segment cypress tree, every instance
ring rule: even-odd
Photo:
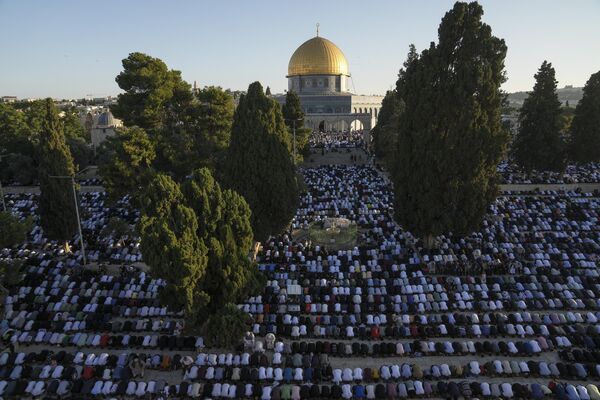
[[[208,169],[204,168],[194,172],[191,178],[183,184],[183,190],[187,201],[195,211],[199,222],[197,235],[208,249],[208,262],[206,274],[198,288],[205,293],[208,302],[203,309],[197,311],[203,318],[208,314],[213,314],[224,308],[228,304],[234,304],[242,300],[249,291],[259,290],[261,281],[259,272],[254,264],[250,262],[249,256],[253,241],[253,235],[250,223],[250,208],[244,199],[238,194],[231,190],[223,190]]]
[[[578,163],[596,162],[600,161],[600,71],[593,74],[586,83],[583,89],[583,96],[575,108],[575,114],[571,126],[571,158]]]
[[[198,92],[196,96],[199,103],[195,116],[194,139],[194,149],[195,153],[193,157],[198,159],[198,167],[208,166],[214,173],[221,174],[226,153],[229,145],[235,107],[233,96],[219,87],[211,87],[204,88]]]
[[[65,242],[65,250],[69,250],[68,242],[77,230],[77,221],[71,180],[62,178],[53,178],[49,176],[74,176],[73,160],[68,147],[65,142],[64,134],[57,110],[52,100],[48,98],[44,102],[44,111],[39,146],[39,171],[40,191],[39,210],[41,226],[49,239]]]
[[[225,168],[226,180],[228,186],[243,196],[252,210],[251,221],[255,240],[265,240],[271,235],[281,233],[289,223],[296,209],[298,197],[298,189],[294,166],[290,152],[291,146],[289,134],[282,115],[280,107],[276,102],[265,95],[259,82],[254,82],[249,86],[247,94],[242,96],[235,112],[230,145]]]
[[[439,43],[422,52],[418,58],[409,63],[402,77],[400,96],[406,107],[400,119],[397,149],[394,156],[396,167],[393,172],[395,195],[395,217],[402,226],[424,239],[427,247],[433,246],[434,236],[446,233],[465,234],[478,226],[488,206],[496,196],[497,164],[502,158],[507,136],[500,123],[501,95],[500,86],[504,80],[504,61],[506,50],[504,41],[493,36],[490,27],[482,22],[483,8],[477,3],[457,3],[443,18],[438,31]]]
[[[397,146],[398,124],[403,105],[396,91],[392,90],[387,92],[382,102],[382,106],[380,110],[377,122],[371,133],[373,138],[373,148],[376,155],[381,162],[390,170],[393,165],[393,156]]]
[[[171,306],[184,309],[187,321],[191,326],[200,327],[215,345],[232,345],[242,337],[246,315],[236,312],[235,305],[251,293],[258,291],[264,286],[264,278],[248,257],[253,243],[253,237],[250,221],[250,207],[240,195],[230,190],[223,190],[206,167],[195,172],[180,185],[164,174],[157,175],[148,188],[143,203],[140,230],[142,238],[141,250],[145,261],[151,268],[154,275],[167,280],[167,286],[162,293],[164,298]],[[213,331],[218,327],[228,326],[235,331]]]
[[[551,63],[544,61],[535,76],[536,82],[533,90],[525,100],[519,115],[520,128],[513,144],[513,156],[517,163],[527,171],[535,170],[546,170],[559,171],[565,168],[565,145],[561,133],[562,124],[561,119],[561,105],[556,92],[557,82],[555,78],[555,71]]]
[[[302,109],[300,99],[296,92],[291,90],[286,93],[286,100],[282,107],[282,112],[288,131],[292,134],[295,127],[295,135],[297,154],[297,163],[302,161],[301,153],[303,155],[309,151],[308,145],[308,141],[310,133],[310,129],[304,127],[304,113]]]
[[[161,293],[164,302],[174,308],[178,310],[184,310],[187,320],[195,321],[196,308],[207,303],[207,299],[205,294],[197,290],[200,280],[204,277],[208,260],[207,255],[207,248],[197,235],[198,226],[198,220],[193,209],[185,204],[185,199],[178,184],[166,175],[158,174],[147,188],[142,205],[142,215],[139,225],[139,229],[141,236],[141,249],[144,260],[150,267],[154,276],[167,280],[167,285]]]

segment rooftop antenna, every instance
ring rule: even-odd
[[[318,23],[316,23],[316,36],[319,37],[319,30],[320,24]]]

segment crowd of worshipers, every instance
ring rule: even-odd
[[[348,131],[332,131],[322,132],[316,131],[312,132],[309,138],[309,146],[314,149],[319,148],[327,150],[331,150],[345,148],[360,148],[364,146],[364,131],[360,130],[352,130]]]
[[[505,161],[499,165],[498,170],[503,178],[503,183],[510,184],[558,184],[581,183],[600,183],[600,163],[589,163],[584,165],[570,164],[566,166],[564,172],[540,171],[533,171],[526,173],[516,165],[507,161]]]
[[[139,216],[126,199],[109,208],[102,193],[82,193],[84,232],[91,260],[127,266],[116,270],[83,268],[76,242],[73,254],[64,254],[57,244],[47,241],[38,226],[31,231],[29,244],[1,251],[2,260],[23,259],[23,280],[5,293],[0,333],[5,350],[0,355],[0,395],[6,398],[40,397],[55,398],[162,398],[343,399],[444,398],[600,399],[600,278],[597,265],[600,252],[600,199],[586,193],[546,191],[543,196],[501,196],[491,207],[479,231],[466,237],[442,236],[431,251],[392,220],[392,189],[373,166],[329,166],[302,170],[307,187],[289,232],[265,242],[258,256],[259,266],[268,279],[265,289],[239,305],[252,319],[245,342],[235,351],[208,349],[201,336],[186,335],[181,313],[163,306],[158,297],[165,282],[136,267],[141,259],[138,237],[131,233],[119,237],[104,228],[113,217],[134,225]],[[312,223],[334,217],[346,218],[358,226],[357,242],[346,249],[332,249],[329,243],[314,243],[304,233]],[[7,202],[14,214],[24,217],[36,214],[36,195],[8,195]]]

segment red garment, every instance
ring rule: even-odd
[[[371,336],[373,339],[377,339],[380,338],[380,328],[375,326],[371,328]]]
[[[94,368],[91,366],[85,366],[82,374],[83,379],[90,379],[94,377]]]

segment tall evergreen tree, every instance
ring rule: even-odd
[[[583,97],[576,106],[575,113],[571,126],[571,158],[578,163],[600,162],[600,70],[590,76],[583,89]]]
[[[265,95],[259,82],[254,82],[249,86],[247,94],[242,96],[235,112],[230,144],[225,171],[227,185],[243,196],[252,210],[251,222],[255,238],[259,240],[267,239],[269,235],[278,234],[288,225],[296,209],[298,197],[298,187],[292,158],[290,153],[291,141],[279,105]]]
[[[551,63],[544,61],[535,76],[536,82],[533,90],[525,100],[521,109],[519,117],[520,128],[513,144],[513,155],[517,163],[527,171],[535,170],[548,170],[559,171],[565,168],[565,144],[561,132],[562,127],[561,116],[561,105],[556,92],[557,82],[555,78],[555,71]]]
[[[400,98],[395,90],[389,90],[383,100],[376,125],[371,132],[373,139],[373,150],[380,161],[390,170],[392,169],[394,155],[397,145],[397,139],[399,127],[399,119],[402,111],[403,105]]]
[[[40,191],[39,210],[41,225],[46,235],[51,239],[65,242],[65,246],[68,250],[68,241],[75,233],[77,229],[77,221],[71,180],[60,178],[51,178],[51,176],[73,176],[75,171],[71,154],[65,142],[64,132],[57,111],[52,99],[47,98],[44,103],[44,117],[40,136],[39,151],[39,171]]]
[[[446,233],[465,234],[478,226],[488,206],[497,194],[496,168],[503,155],[507,136],[500,123],[501,85],[504,81],[504,59],[507,51],[504,41],[493,36],[490,27],[482,22],[483,8],[477,3],[457,3],[443,18],[438,31],[439,43],[422,52],[418,58],[409,63],[403,75],[399,95],[406,107],[400,119],[397,150],[395,155],[396,165],[393,172],[395,195],[395,216],[401,225],[424,239],[427,246],[433,245],[434,236]]]
[[[208,169],[204,168],[194,172],[191,178],[183,183],[183,190],[187,201],[193,208],[199,221],[197,235],[208,249],[208,262],[206,274],[199,287],[208,300],[204,308],[197,310],[203,319],[207,314],[213,314],[224,308],[228,304],[236,304],[252,291],[260,290],[261,279],[258,270],[255,265],[250,262],[249,256],[253,241],[253,236],[250,220],[251,213],[248,204],[240,195],[231,190],[223,190]]]
[[[184,309],[186,318],[194,320],[196,308],[206,302],[205,296],[197,290],[199,282],[205,275],[207,263],[207,248],[197,235],[198,226],[198,220],[193,209],[186,204],[185,199],[179,185],[166,175],[159,174],[153,180],[146,190],[142,205],[142,215],[139,225],[141,236],[141,249],[144,260],[151,268],[155,277],[166,279],[167,285],[160,295],[166,303],[177,310]]]
[[[235,305],[251,293],[260,290],[264,284],[264,279],[256,267],[248,258],[253,239],[250,221],[250,209],[242,197],[231,190],[223,190],[206,167],[196,171],[180,185],[161,173],[153,181],[144,197],[140,227],[142,238],[142,254],[156,276],[167,279],[167,287],[163,294],[172,306],[184,308],[188,324],[201,328],[216,345],[229,345],[240,339],[243,332],[238,321],[243,324],[244,314],[235,312]],[[225,325],[237,329],[232,332],[214,331]]]
[[[194,133],[194,146],[195,158],[199,161],[195,168],[207,166],[218,175],[222,169],[226,151],[229,145],[235,107],[233,96],[219,87],[212,86],[204,88],[197,93],[197,99],[199,103],[196,111],[193,131]]]
[[[308,146],[308,141],[310,133],[310,129],[304,127],[304,113],[302,109],[300,99],[296,92],[291,90],[286,93],[286,100],[282,107],[282,113],[289,132],[293,134],[293,130],[295,129],[295,134],[297,157],[297,162],[301,162],[302,158],[301,155],[305,155],[309,149]],[[294,140],[293,135],[292,136],[292,140]]]

